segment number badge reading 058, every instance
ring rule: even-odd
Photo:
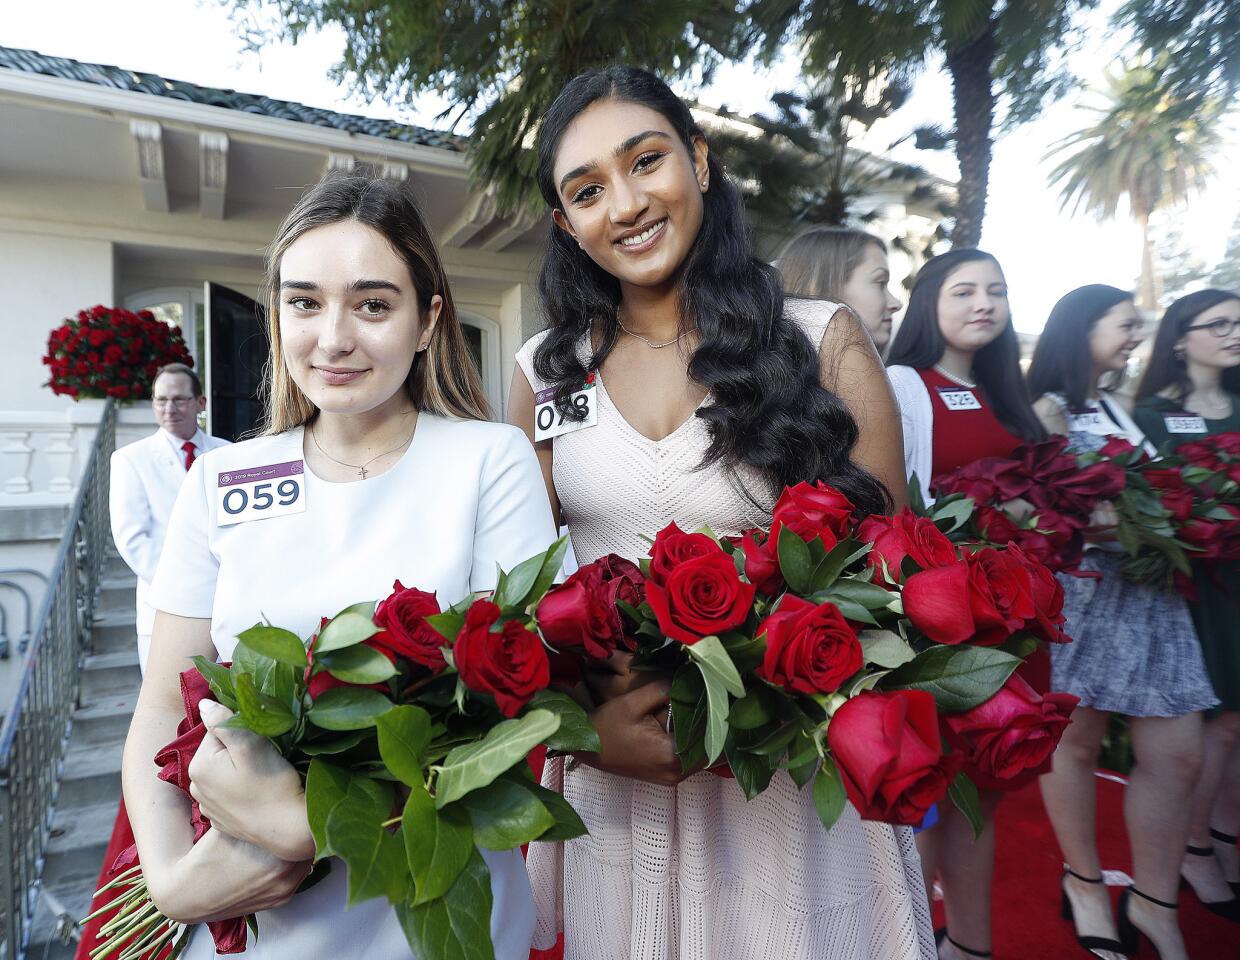
[[[556,388],[548,388],[535,394],[535,442],[542,441],[597,425],[597,415],[596,394],[593,373],[581,389],[573,394],[571,400],[574,407],[585,416],[580,420],[572,420],[563,416],[556,407],[554,400]]]
[[[304,512],[306,508],[304,460],[296,460],[275,464],[244,468],[220,473],[218,477],[217,502],[217,526],[223,526]]]

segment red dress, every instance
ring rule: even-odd
[[[917,371],[929,393],[933,410],[932,476],[936,477],[955,470],[984,457],[1007,457],[1025,441],[1004,427],[987,403],[980,389],[967,388],[931,369]],[[1019,667],[1018,674],[1038,692],[1050,690],[1050,657],[1044,648],[1040,647]]]

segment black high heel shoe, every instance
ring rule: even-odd
[[[1066,890],[1066,881],[1069,875],[1083,883],[1092,884],[1101,884],[1105,881],[1102,876],[1091,878],[1084,877],[1065,866],[1061,884],[1061,916],[1072,926],[1075,939],[1081,947],[1092,954],[1097,955],[1095,951],[1104,951],[1117,954],[1130,954],[1119,940],[1091,935],[1083,936],[1077,931],[1073,907]]]
[[[1178,904],[1165,902],[1145,894],[1133,886],[1128,886],[1121,895],[1118,907],[1118,926],[1123,952],[1131,956],[1137,954],[1143,935],[1149,940],[1156,957],[1161,960],[1161,954],[1156,945],[1131,920],[1128,913],[1128,904],[1133,894],[1160,907],[1174,911],[1178,911]]]
[[[1233,922],[1240,923],[1240,901],[1234,893],[1234,885],[1228,885],[1233,887],[1233,897],[1226,900],[1209,902],[1202,899],[1195,888],[1187,879],[1181,876],[1181,886],[1190,889],[1201,905],[1210,912]],[[1191,856],[1214,858],[1215,854],[1213,848],[1198,847],[1188,844],[1185,851]]]
[[[1238,836],[1225,833],[1210,827],[1210,835],[1212,839],[1221,843],[1229,845],[1234,848],[1237,844]],[[1238,898],[1240,896],[1240,881],[1236,882],[1228,881],[1229,885]]]
[[[963,946],[948,935],[946,928],[941,928],[935,932],[935,937],[936,947],[941,946],[944,939],[960,952],[968,956],[973,957],[981,958],[981,960],[992,957],[992,953],[979,951]]]

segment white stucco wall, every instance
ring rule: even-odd
[[[112,305],[114,286],[113,245],[110,241],[77,239],[33,233],[0,230],[0,291],[4,304],[4,349],[0,351],[0,410],[58,410],[67,408],[71,402],[42,386],[47,381],[47,368],[41,364],[49,332],[78,310],[98,304]]]

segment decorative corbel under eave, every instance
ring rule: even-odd
[[[161,124],[152,121],[133,119],[130,124],[131,134],[135,142],[138,173],[145,209],[152,212],[169,212],[169,207]]]
[[[220,220],[224,219],[227,188],[229,137],[224,133],[201,131],[199,135],[200,171],[200,213],[203,218]]]

